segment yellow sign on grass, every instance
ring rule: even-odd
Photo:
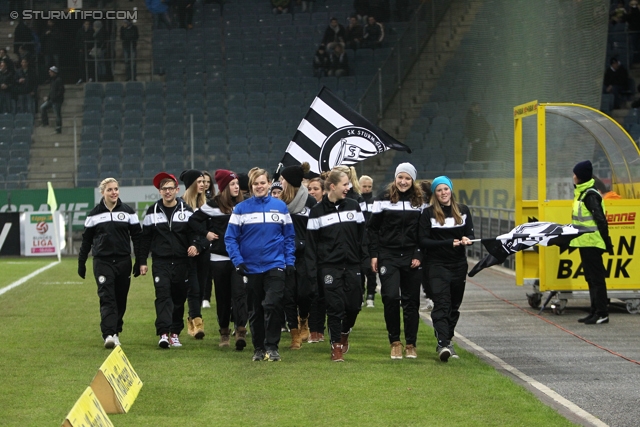
[[[87,387],[82,395],[76,402],[63,423],[61,427],[114,427],[100,402],[90,387]]]
[[[140,390],[143,384],[119,345],[110,354],[99,369],[91,384],[91,387],[102,405],[108,414],[127,413],[137,397]]]

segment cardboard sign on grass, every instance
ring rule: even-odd
[[[131,365],[120,346],[117,346],[103,363],[90,385],[105,410],[107,414],[116,414],[128,412],[136,398],[143,384]]]
[[[76,402],[64,421],[61,427],[114,427],[100,402],[90,387],[87,387],[81,396]]]

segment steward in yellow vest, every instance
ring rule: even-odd
[[[602,257],[605,251],[612,253],[613,247],[609,236],[604,204],[602,197],[594,186],[595,182],[593,178],[591,161],[587,160],[575,165],[573,179],[575,185],[572,215],[572,224],[581,225],[593,230],[593,232],[584,234],[572,240],[569,246],[579,248],[585,278],[588,284],[591,303],[589,315],[578,320],[579,322],[587,324],[603,324],[609,322],[608,313],[608,301],[605,278],[606,274]]]

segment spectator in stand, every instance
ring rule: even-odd
[[[5,61],[7,66],[8,71],[12,73],[15,71],[15,66],[14,62],[9,56],[6,49],[2,48],[0,50],[0,61]]]
[[[363,41],[362,46],[366,48],[378,48],[381,46],[384,39],[384,28],[382,24],[376,21],[376,18],[373,16],[368,16],[368,22],[364,29]]]
[[[105,58],[105,53],[107,46],[108,37],[101,21],[94,21],[93,26],[94,31],[93,38],[94,43],[92,48],[89,53],[89,55],[94,61],[93,67],[97,70],[97,81],[103,81],[107,74]]]
[[[42,50],[43,56],[44,54],[45,67],[49,68],[52,66],[60,67],[60,54],[62,49],[63,37],[53,20],[48,20],[45,32],[41,35]]]
[[[348,57],[346,53],[342,44],[336,44],[333,51],[330,56],[330,63],[329,70],[327,74],[330,76],[342,77],[343,76],[348,76],[350,71]]]
[[[330,52],[339,44],[343,47],[345,46],[346,35],[346,31],[343,25],[338,22],[337,18],[332,17],[328,26],[325,31],[321,44],[325,45]]]
[[[93,76],[94,72],[92,67],[87,67],[87,60],[90,59],[89,53],[93,46],[93,31],[91,23],[89,20],[85,20],[82,27],[78,31],[76,35],[76,49],[78,53],[79,79],[76,84],[80,84],[83,81],[93,81]]]
[[[366,22],[366,19],[369,14],[369,0],[354,0],[353,5],[355,13],[359,21]]]
[[[632,59],[632,63],[637,63],[640,59],[640,42],[640,9],[638,6],[638,0],[631,0],[629,4],[629,11],[627,17],[628,28],[631,48],[633,54]]]
[[[15,91],[17,95],[17,113],[28,113],[35,114],[35,108],[37,84],[37,77],[34,70],[29,67],[29,60],[25,58],[21,62],[21,68],[17,71],[15,81]]]
[[[468,160],[475,161],[485,161],[488,157],[488,149],[487,144],[489,133],[492,129],[492,127],[483,115],[480,104],[477,102],[473,102],[467,112],[465,122],[465,135],[470,145]]]
[[[62,119],[61,110],[64,99],[65,90],[63,80],[58,76],[59,71],[57,67],[54,66],[49,69],[50,83],[50,89],[48,97],[45,97],[45,102],[40,107],[41,118],[43,126],[48,126],[48,115],[47,113],[49,108],[53,108],[56,115],[56,126],[55,133],[60,134],[62,127]]]
[[[20,48],[23,47],[29,52],[34,53],[34,41],[32,32],[28,25],[19,17],[18,23],[14,31],[14,52],[20,52]]]
[[[193,24],[194,8],[195,0],[178,0],[177,5],[178,19],[180,28],[193,29]]]
[[[625,2],[623,1],[618,1],[616,6],[612,13],[610,15],[612,24],[613,23],[622,23],[626,22],[627,15],[627,11],[625,7]]]
[[[166,0],[145,0],[145,4],[149,12],[152,13],[154,21],[153,22],[153,29],[159,29],[163,27],[167,29],[171,29],[172,24],[169,12],[168,1]]]
[[[349,18],[349,24],[346,30],[346,48],[353,49],[357,49],[360,47],[363,40],[363,28],[357,18],[358,17],[354,15]]]
[[[303,12],[307,12],[312,13],[315,0],[297,0],[295,4],[301,5],[301,11]]]
[[[14,75],[9,69],[5,60],[0,60],[0,114],[8,113],[13,114],[13,97]]]
[[[274,14],[280,14],[287,13],[289,12],[290,2],[292,0],[271,0],[272,10]]]
[[[315,53],[313,63],[314,77],[322,77],[326,76],[329,70],[330,62],[330,58],[326,51],[325,45],[320,45]]]
[[[617,58],[611,58],[610,62],[610,66],[605,72],[603,88],[603,93],[610,93],[614,95],[614,108],[617,109],[621,108],[621,103],[624,99],[623,95],[628,91],[629,85],[629,78],[627,70]]]
[[[131,80],[136,81],[137,73],[136,61],[137,57],[137,43],[139,35],[137,26],[133,25],[131,21],[127,20],[124,20],[124,24],[120,29],[120,38],[122,42],[123,56],[124,56],[126,81],[130,81]]]

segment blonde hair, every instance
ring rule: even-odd
[[[335,185],[339,184],[341,180],[344,176],[348,176],[348,174],[341,170],[334,168],[327,176],[324,182],[324,188],[326,192],[330,191],[330,188],[331,184]]]
[[[197,188],[197,180],[192,183],[192,185],[186,189],[182,197],[186,204],[190,206],[193,210],[199,208],[206,203],[206,196],[204,191],[198,195]]]
[[[360,185],[362,185],[364,181],[371,181],[369,182],[373,183],[373,179],[370,176],[366,175],[362,175],[359,180]]]
[[[353,166],[350,167],[342,165],[338,165],[333,168],[333,170],[337,170],[345,173],[348,177],[352,186],[353,191],[359,195],[361,194],[361,189],[356,170]]]
[[[111,183],[114,183],[118,184],[118,182],[115,178],[111,177],[109,177],[104,179],[100,182],[99,187],[100,193],[103,194],[105,190],[107,185]]]
[[[253,167],[248,173],[249,180],[248,181],[249,190],[251,191],[252,185],[253,187],[253,182],[260,176],[265,175],[267,179],[268,182],[270,178],[270,177],[268,172],[264,169],[257,167]]]

